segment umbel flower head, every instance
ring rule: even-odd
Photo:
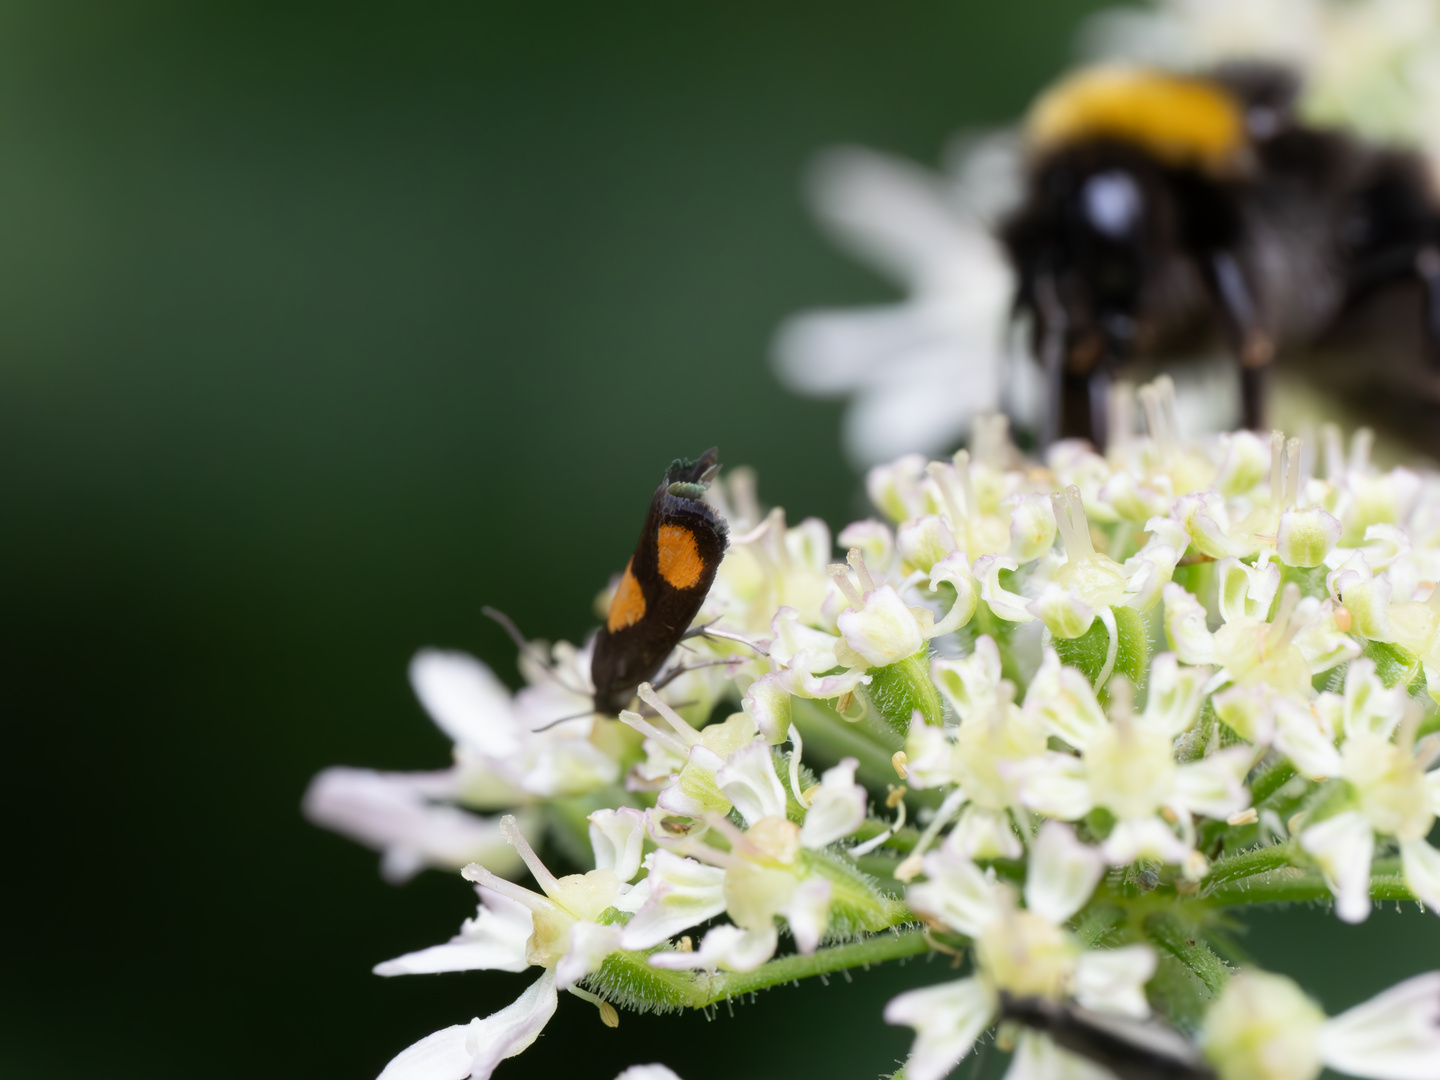
[[[749,474],[715,483],[712,496],[733,518],[734,544],[674,666],[617,717],[566,712],[584,699],[585,646],[521,644],[528,687],[513,695],[475,659],[429,650],[411,668],[420,699],[456,744],[452,767],[429,774],[323,773],[307,798],[311,815],[384,850],[391,875],[460,862],[480,904],[454,937],[378,964],[385,977],[468,970],[531,971],[529,986],[510,1007],[423,1037],[386,1068],[390,1080],[481,1080],[533,1042],[566,1002],[582,1000],[613,1027],[625,1012],[703,1008],[797,979],[941,950],[969,965],[949,981],[901,993],[883,1018],[915,1030],[908,1080],[944,1077],[990,1027],[1015,1056],[1016,1079],[1094,1073],[1081,1031],[1166,1045],[1177,1060],[1226,1080],[1311,1080],[1325,1064],[1379,1080],[1430,1080],[1440,1068],[1440,974],[1422,974],[1330,1020],[1289,980],[1222,961],[1225,929],[1251,901],[1328,901],[1343,922],[1363,921],[1379,898],[1440,910],[1440,853],[1430,842],[1440,798],[1440,474],[1373,465],[1365,432],[1344,452],[1338,432],[1324,431],[1319,476],[1299,440],[1237,433],[1189,443],[1178,434],[1165,379],[1141,391],[1147,434],[1130,433],[1103,455],[1073,442],[1026,460],[997,419],[981,423],[986,444],[939,461],[902,457],[867,478],[877,515],[837,531],[762,509]]]

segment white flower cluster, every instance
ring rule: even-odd
[[[970,976],[896,997],[885,1019],[917,1029],[908,1080],[943,1077],[993,1023],[1016,1049],[1016,1076],[1078,1075],[1077,1047],[1034,1018],[1060,1008],[1075,1023],[1126,1023],[1166,1037],[1175,1056],[1224,1079],[1312,1080],[1324,1065],[1382,1080],[1440,1078],[1440,973],[1420,976],[1331,1021],[1288,979],[1230,968],[1209,946],[1217,910],[1249,902],[1332,898],[1341,920],[1364,920],[1374,898],[1411,899],[1440,911],[1440,852],[1429,844],[1440,801],[1440,563],[1440,474],[1373,467],[1363,431],[1345,454],[1336,430],[1323,433],[1318,477],[1304,442],[1240,432],[1189,445],[1174,432],[1173,388],[1165,379],[1140,391],[1148,435],[1121,434],[1105,457],[1075,442],[1052,446],[1043,464],[1022,458],[997,417],[984,420],[974,451],[941,462],[910,456],[871,471],[867,488],[883,518],[853,523],[838,535],[848,560],[832,565],[830,532],[816,520],[789,527],[780,509],[761,515],[743,471],[712,491],[736,534],[688,647],[709,661],[615,718],[590,715],[584,650],[526,648],[528,687],[512,698],[477,660],[423,652],[411,670],[420,699],[456,744],[452,769],[418,776],[341,771],[321,774],[308,797],[312,815],[385,849],[390,870],[452,865],[468,851],[480,909],[452,940],[378,965],[382,976],[480,969],[540,972],[528,991],[500,1013],[436,1032],[399,1055],[382,1075],[395,1080],[482,1078],[534,1041],[567,990],[618,1024],[618,1011],[699,1008],[790,979],[939,949],[969,954]],[[562,842],[576,821],[587,833],[593,870],[556,876],[526,842],[544,825]],[[507,880],[524,863],[536,889]],[[795,956],[772,965],[784,933]],[[515,812],[490,819],[456,806]]]

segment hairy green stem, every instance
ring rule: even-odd
[[[1145,920],[1144,926],[1147,936],[1189,970],[1205,987],[1211,995],[1219,995],[1230,975],[1230,969],[1209,947],[1199,935],[1195,927],[1187,925],[1170,913],[1155,913]]]
[[[911,930],[881,934],[861,941],[820,949],[809,955],[797,954],[770,961],[752,972],[719,973],[713,976],[699,975],[686,1006],[692,1008],[702,1008],[735,997],[795,980],[827,974],[846,969],[919,955],[931,949],[923,929]]]
[[[1201,885],[1207,889],[1213,889],[1224,884],[1285,868],[1291,866],[1294,850],[1292,843],[1281,843],[1258,848],[1222,858],[1216,861]]]

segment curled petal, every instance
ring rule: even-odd
[[[1263,620],[1267,616],[1280,582],[1279,566],[1269,562],[1263,567],[1248,565],[1233,557],[1220,559],[1215,565],[1218,607],[1226,623],[1241,620]]]
[[[931,514],[908,521],[899,528],[897,535],[897,547],[902,558],[906,564],[929,574],[933,566],[957,551],[956,543],[948,528],[939,516]]]
[[[976,559],[973,568],[974,575],[981,585],[981,596],[996,616],[1010,622],[1031,622],[1034,617],[1027,609],[1025,598],[1004,588],[998,576],[1002,570],[1015,571],[1019,565],[1014,559],[996,555],[985,555]]]
[[[1074,591],[1052,581],[1046,583],[1037,598],[1026,605],[1026,610],[1035,617],[1040,619],[1055,637],[1070,639],[1082,636],[1090,628],[1096,617],[1096,609]]]
[[[784,741],[791,722],[791,694],[778,674],[771,671],[757,680],[747,689],[742,701],[742,707],[752,718],[758,730],[769,744],[775,745]]]
[[[622,883],[630,881],[640,870],[645,830],[645,814],[634,808],[624,807],[617,809],[603,809],[592,812],[588,817],[590,839],[597,869],[611,869]]]
[[[957,598],[947,613],[932,629],[931,636],[939,636],[950,633],[967,624],[973,616],[978,606],[979,588],[964,553],[955,553],[935,564],[930,573],[930,590],[935,591],[942,582],[949,583],[955,590]]]
[[[976,639],[973,651],[970,656],[957,660],[935,657],[931,664],[931,673],[937,687],[955,710],[962,722],[975,713],[986,713],[993,707],[997,699],[997,690],[1002,678],[1002,662],[996,642],[986,634]]]
[[[1164,622],[1167,639],[1179,658],[1188,664],[1211,664],[1214,660],[1214,639],[1207,627],[1207,612],[1198,599],[1181,585],[1172,582],[1165,585],[1162,591],[1164,603]]]
[[[846,644],[871,666],[883,667],[912,656],[923,647],[925,638],[920,625],[910,607],[906,605],[892,586],[884,585],[865,594],[861,610],[847,609],[838,616],[837,623]]]

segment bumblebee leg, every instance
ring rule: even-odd
[[[1112,379],[1109,371],[1102,366],[1091,373],[1088,386],[1088,403],[1091,441],[1101,453],[1105,450],[1108,440],[1108,424],[1110,412],[1110,394],[1112,386]]]
[[[1425,352],[1432,371],[1440,371],[1440,249],[1432,244],[1426,244],[1417,251],[1414,260],[1414,269],[1422,287],[1423,336]]]
[[[1037,345],[1046,385],[1046,399],[1041,431],[1040,444],[1043,449],[1060,438],[1066,395],[1065,360],[1065,346],[1067,322],[1064,310],[1058,299],[1053,278],[1047,274],[1036,279],[1034,293],[1036,302],[1038,322]]]
[[[1253,291],[1238,260],[1229,251],[1217,251],[1210,257],[1210,268],[1215,295],[1223,313],[1230,343],[1241,370],[1242,425],[1252,430],[1262,430],[1266,423],[1268,388],[1268,370],[1274,354],[1273,340],[1263,324],[1263,317]]]

